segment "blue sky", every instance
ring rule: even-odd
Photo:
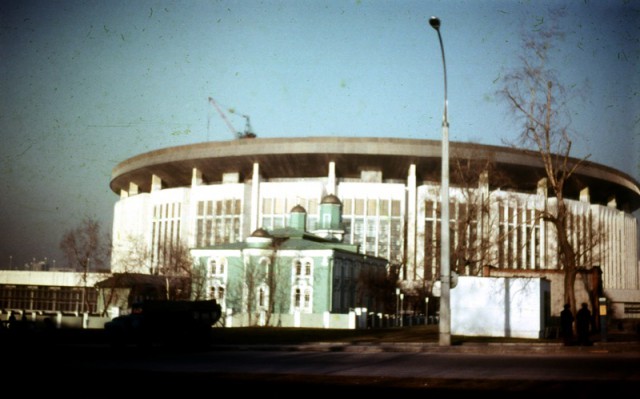
[[[612,166],[640,181],[640,1],[544,1],[488,0],[408,1],[354,0],[216,1],[62,1],[4,0],[0,2],[0,189],[0,265],[19,264],[46,257],[64,263],[57,247],[63,233],[88,217],[97,218],[109,233],[117,195],[109,190],[111,171],[116,164],[139,153],[176,145],[233,139],[231,132],[206,98],[213,97],[223,108],[235,110],[227,116],[237,130],[245,128],[241,114],[248,114],[257,137],[343,136],[441,139],[443,72],[437,33],[427,24],[430,15],[441,18],[448,77],[450,140],[500,145],[515,138],[519,132],[496,93],[506,71],[518,64],[521,33],[549,23],[549,7],[565,7],[566,15],[562,21],[567,36],[558,45],[553,63],[565,85],[580,88],[585,96],[572,102],[573,156]]]

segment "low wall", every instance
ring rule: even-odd
[[[399,319],[394,315],[389,315],[377,313],[367,313],[367,308],[357,308],[346,314],[334,314],[327,312],[323,314],[273,314],[267,325],[277,327],[349,329],[384,328],[428,324],[423,315],[405,315]],[[115,312],[110,316],[103,316],[95,314],[68,312],[58,312],[26,311],[28,321],[37,328],[76,329],[103,329],[106,322],[119,315]],[[228,314],[219,321],[218,326],[232,327],[265,326],[267,322],[265,314],[260,314],[252,318],[251,323],[246,315],[242,314],[233,315]],[[8,321],[12,311],[19,322],[22,318],[22,310],[0,310],[0,321],[3,327],[8,326]],[[431,319],[431,324],[438,322]]]
[[[26,321],[30,322],[35,328],[80,329],[103,329],[105,323],[111,320],[111,317],[93,314],[70,312],[53,312],[33,311],[35,312],[26,311]],[[23,311],[13,310],[2,310],[0,313],[0,321],[7,325],[12,313],[14,314],[17,322],[22,321]]]
[[[266,313],[261,313],[253,316],[250,320],[247,314],[232,314],[228,312],[221,324],[225,327],[269,326],[280,327],[309,328],[355,329],[358,321],[362,322],[363,318],[366,327],[366,314],[358,316],[355,311],[347,314],[332,314],[327,312],[323,314],[304,314],[300,313],[288,314],[272,314],[268,320]]]

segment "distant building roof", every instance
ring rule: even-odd
[[[112,276],[95,284],[95,287],[100,288],[127,288],[144,285],[155,286],[166,284],[164,276],[136,273],[114,273]]]
[[[329,194],[322,199],[321,204],[335,204],[340,205],[341,203],[340,199],[336,196],[332,194]]]
[[[251,237],[256,237],[271,238],[271,236],[267,230],[263,228],[257,228],[251,235]]]
[[[297,205],[293,207],[290,212],[293,213],[306,213],[306,209],[300,205]]]
[[[164,148],[137,155],[118,164],[112,171],[110,187],[117,194],[135,184],[141,192],[151,192],[151,175],[159,177],[167,188],[191,186],[193,169],[207,170],[207,175],[211,182],[222,181],[224,174],[233,170],[243,182],[252,176],[254,165],[259,164],[261,174],[269,178],[305,178],[325,175],[328,162],[335,162],[337,176],[343,178],[359,178],[364,167],[372,167],[381,172],[384,181],[406,181],[409,168],[413,164],[418,182],[439,181],[441,165],[441,140],[427,140],[366,137],[298,137],[294,138],[257,138],[249,140],[216,141]],[[450,160],[470,160],[478,163],[478,167],[486,167],[486,162],[490,161],[498,173],[489,173],[489,184],[491,188],[511,189],[528,192],[535,192],[539,180],[547,176],[538,153],[524,149],[458,142],[450,142]],[[571,158],[568,166],[581,164],[566,184],[567,198],[579,198],[580,190],[589,186],[591,203],[607,205],[614,194],[619,207],[634,211],[640,208],[640,186],[634,178],[618,170],[586,160]],[[451,175],[451,185],[457,185],[456,176]]]

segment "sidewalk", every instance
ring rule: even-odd
[[[297,350],[314,350],[356,352],[420,352],[443,353],[475,353],[530,354],[544,354],[559,353],[568,354],[619,353],[636,353],[640,358],[640,342],[597,342],[590,346],[565,346],[561,343],[509,343],[491,342],[485,343],[469,342],[458,345],[442,346],[436,343],[386,343],[372,344],[362,343],[352,344],[348,343],[336,345],[336,343],[326,344],[321,343],[312,345],[298,346]]]
[[[210,349],[219,351],[232,350],[277,351],[309,351],[332,352],[359,352],[364,353],[387,352],[424,352],[437,353],[518,354],[573,354],[580,355],[614,353],[636,354],[640,359],[640,342],[595,343],[591,346],[565,346],[560,343],[556,344],[496,343],[465,343],[460,345],[442,346],[436,343],[342,343],[336,342],[324,343],[320,342],[315,343],[287,345],[243,344],[210,345]]]
[[[566,346],[559,340],[555,342],[503,342],[507,340],[499,338],[488,339],[487,341],[477,341],[473,338],[460,342],[455,342],[448,346],[442,346],[435,339],[428,342],[368,342],[364,341],[354,342],[314,342],[299,344],[224,344],[220,345],[214,344],[210,346],[212,350],[249,350],[272,351],[311,351],[334,352],[415,352],[448,353],[465,353],[524,354],[591,354],[622,353],[635,354],[640,358],[640,335],[631,333],[613,334],[608,336],[606,341],[601,341],[599,336],[593,340],[591,346],[582,346],[576,345]]]

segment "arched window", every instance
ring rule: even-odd
[[[210,296],[209,294],[210,299],[215,299],[220,302],[224,301],[225,293],[225,287],[217,285],[210,287]]]
[[[311,313],[312,303],[312,287],[306,286],[295,287],[293,294],[293,306],[294,310],[298,310],[307,313]]]
[[[268,258],[264,257],[260,259],[260,266],[264,271],[266,273],[270,272],[269,271],[270,260]]]
[[[269,305],[269,297],[270,293],[269,288],[266,284],[262,283],[257,289],[256,296],[255,301],[256,299],[256,306],[258,310],[266,310]]]
[[[301,290],[298,288],[295,289],[294,302],[294,307],[296,308],[300,308],[301,306]]]
[[[216,275],[217,273],[217,263],[216,259],[210,259],[209,264],[210,273],[213,275]]]
[[[298,259],[294,261],[294,268],[293,272],[295,277],[298,279],[308,279],[312,276],[313,272],[313,260],[309,258],[303,259]]]
[[[295,274],[296,276],[300,276],[302,272],[302,265],[300,261],[298,259],[295,263]]]
[[[221,276],[225,274],[225,265],[226,261],[225,258],[217,259],[213,258],[209,260],[209,266],[210,274],[213,276]]]

